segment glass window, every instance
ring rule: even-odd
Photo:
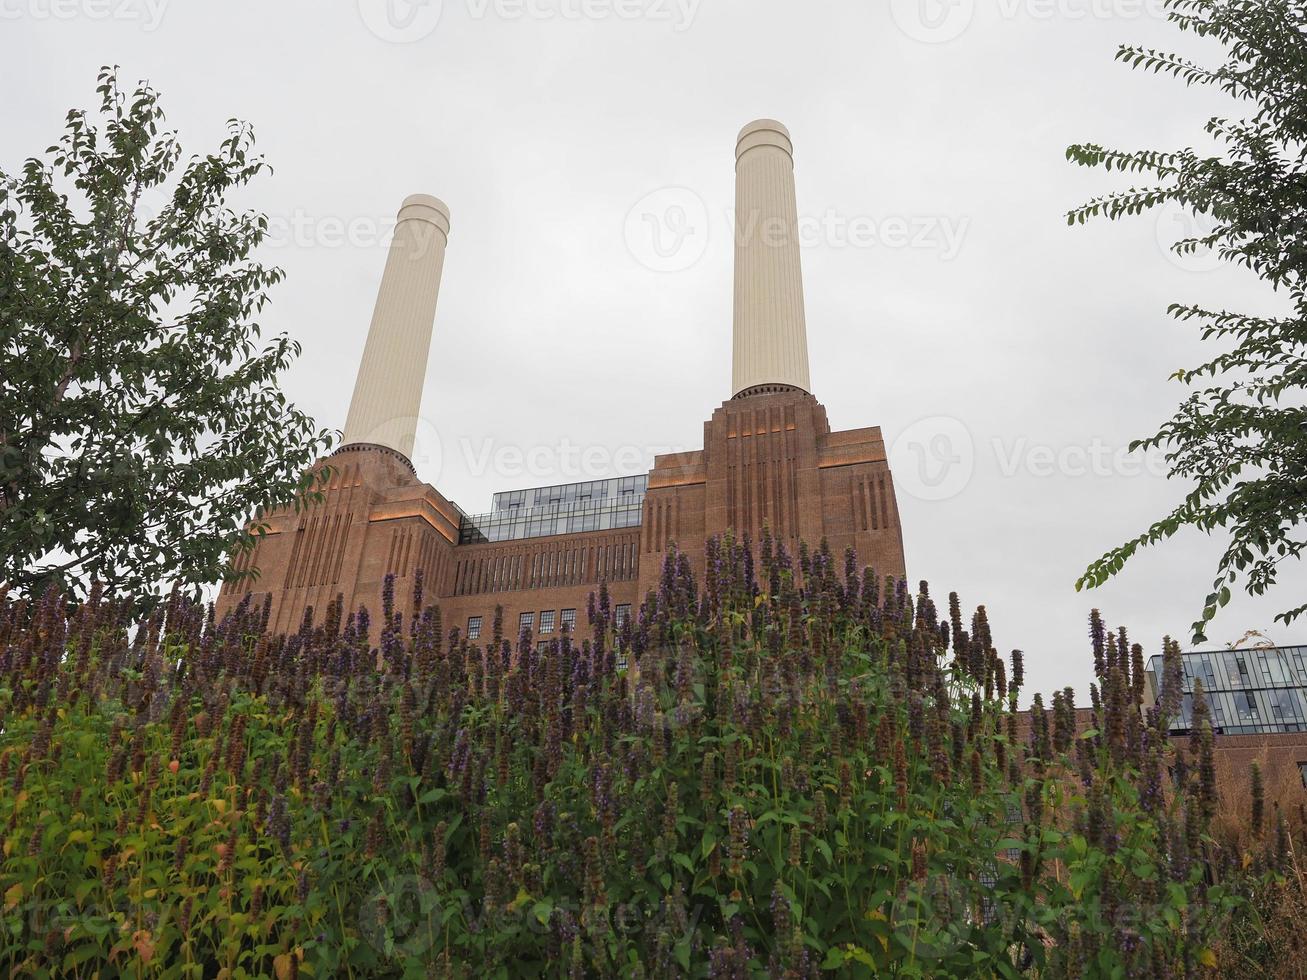
[[[1197,679],[1201,680],[1205,691],[1217,690],[1221,687],[1217,682],[1214,668],[1210,658],[1206,656],[1199,658],[1197,675]]]
[[[1300,772],[1300,774],[1304,787],[1307,788],[1307,762],[1299,762],[1298,765]]]
[[[1229,711],[1227,707],[1229,694],[1225,692],[1216,692],[1209,700],[1214,728],[1220,728],[1228,724]]]
[[[1297,691],[1290,689],[1281,689],[1268,692],[1268,697],[1271,703],[1273,716],[1277,721],[1286,722],[1300,722],[1304,720]]]
[[[631,608],[631,604],[617,604],[614,610],[614,623],[617,628],[621,628],[626,623],[630,616]]]
[[[1270,683],[1277,685],[1287,684],[1291,682],[1284,659],[1278,651],[1269,651],[1264,654],[1263,665]]]
[[[1236,652],[1222,654],[1224,671],[1230,682],[1230,686],[1237,687],[1251,687],[1248,664],[1243,654]],[[1203,684],[1207,684],[1206,678]]]
[[[539,632],[542,634],[549,634],[554,631],[555,619],[555,611],[549,610],[540,612],[540,621]]]
[[[1255,723],[1258,719],[1259,715],[1256,703],[1252,695],[1246,692],[1238,691],[1233,694],[1237,716],[1240,723]]]
[[[534,624],[534,612],[525,612],[520,614],[519,619],[519,634],[523,631],[532,629]]]
[[[468,618],[467,631],[467,637],[470,639],[478,639],[480,635],[482,624],[482,616],[474,616]]]
[[[576,616],[576,609],[563,609],[561,612],[561,625],[570,632],[575,632]]]
[[[647,475],[498,493],[494,495],[492,513],[479,515],[461,515],[459,544],[510,540],[612,528],[639,527],[642,518],[643,499],[648,487]]]
[[[1023,812],[1022,805],[1018,797],[1009,797],[1006,803],[1006,820],[1009,825],[1018,825],[1022,823],[1023,819]]]

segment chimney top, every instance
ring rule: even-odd
[[[405,198],[398,212],[397,223],[411,219],[424,221],[438,227],[447,239],[450,228],[450,216],[448,206],[438,198],[427,194],[414,194]]]
[[[773,146],[781,149],[792,157],[793,147],[788,129],[777,120],[764,118],[755,120],[744,126],[737,137],[736,152],[737,161],[749,150],[762,146]]]

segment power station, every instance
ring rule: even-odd
[[[605,581],[619,617],[628,614],[658,582],[666,551],[675,544],[702,580],[705,539],[733,530],[737,537],[757,541],[764,525],[794,554],[801,540],[815,547],[824,537],[837,555],[849,547],[881,576],[906,574],[900,520],[884,441],[879,427],[834,431],[811,389],[791,136],[782,124],[765,118],[746,125],[737,138],[732,387],[705,425],[702,450],[657,457],[651,472],[599,481],[497,493],[488,515],[467,514],[417,475],[411,461],[450,225],[449,208],[425,194],[407,197],[399,211],[340,447],[320,464],[332,468],[322,501],[304,509],[287,508],[264,517],[268,532],[239,567],[259,569],[258,579],[225,585],[217,605],[220,618],[250,590],[255,604],[271,600],[270,632],[293,631],[310,606],[319,613],[340,594],[347,610],[377,604],[387,572],[396,574],[395,606],[405,612],[414,576],[421,570],[427,600],[441,604],[445,624],[477,639],[499,605],[509,634],[526,627],[544,639],[574,621],[590,595]],[[656,408],[652,379],[644,402]]]

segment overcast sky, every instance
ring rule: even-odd
[[[654,452],[701,448],[703,423],[730,392],[733,142],[742,124],[761,115],[784,121],[794,138],[813,387],[835,428],[882,425],[894,466],[910,576],[988,609],[1000,649],[1025,648],[1034,688],[1075,685],[1087,701],[1086,617],[1093,604],[1157,653],[1163,633],[1185,637],[1214,575],[1219,543],[1194,534],[1133,561],[1117,581],[1089,596],[1072,587],[1087,562],[1162,515],[1185,490],[1124,448],[1168,417],[1183,391],[1166,376],[1203,355],[1193,331],[1164,317],[1174,300],[1272,313],[1276,301],[1254,279],[1201,257],[1180,262],[1165,249],[1187,226],[1174,214],[1068,229],[1064,211],[1119,182],[1065,162],[1069,142],[1170,148],[1199,143],[1205,118],[1228,108],[1219,96],[1114,64],[1121,41],[1204,53],[1158,17],[1152,0],[809,0],[493,0],[198,3],[190,0],[0,0],[0,78],[5,94],[0,162],[8,170],[57,139],[67,109],[93,106],[97,67],[116,62],[126,83],[145,77],[159,90],[188,151],[210,150],[232,116],[250,121],[275,171],[239,202],[268,212],[277,231],[265,257],[287,270],[263,324],[301,340],[305,353],[285,381],[290,396],[327,426],[342,427],[396,208],[408,193],[433,193],[449,203],[453,220],[422,412],[428,423],[415,461],[420,474],[469,511],[487,510],[493,491],[645,471]],[[1268,601],[1237,597],[1211,631],[1215,646],[1258,627],[1282,643],[1307,640],[1307,628],[1275,627],[1273,614],[1301,601],[1307,577],[1298,569]]]

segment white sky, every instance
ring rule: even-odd
[[[1218,544],[1195,534],[1133,561],[1117,581],[1090,596],[1072,589],[1086,562],[1162,515],[1184,489],[1112,456],[1169,416],[1183,391],[1166,377],[1203,354],[1192,330],[1164,317],[1175,300],[1272,313],[1276,302],[1254,279],[1201,258],[1181,264],[1162,247],[1183,229],[1174,215],[1068,229],[1063,212],[1120,180],[1070,166],[1063,153],[1071,141],[1167,149],[1200,142],[1202,122],[1227,107],[1219,97],[1113,63],[1120,41],[1202,52],[1155,15],[1156,0],[501,0],[274,2],[167,0],[0,0],[1,165],[8,170],[57,139],[67,109],[93,106],[97,67],[117,62],[124,80],[150,79],[190,152],[213,148],[230,116],[250,120],[275,171],[240,202],[267,211],[279,231],[265,258],[287,269],[263,324],[302,340],[305,354],[285,380],[290,397],[328,426],[341,427],[384,260],[384,233],[404,195],[431,192],[449,203],[453,219],[423,413],[429,424],[418,472],[470,511],[486,510],[495,491],[643,471],[652,452],[701,447],[703,422],[730,393],[732,145],[740,125],[760,115],[781,119],[794,135],[800,213],[814,233],[803,255],[813,386],[836,429],[880,424],[893,451],[910,576],[988,607],[999,649],[1024,648],[1034,689],[1074,684],[1087,702],[1086,615],[1093,604],[1156,653],[1165,632],[1185,638],[1213,576]],[[1301,602],[1307,575],[1296,569],[1268,601],[1237,597],[1211,631],[1217,644],[1259,627],[1282,643],[1307,640],[1307,627],[1275,627],[1273,613]],[[667,257],[654,252],[645,214],[669,227],[684,213],[692,233]]]

